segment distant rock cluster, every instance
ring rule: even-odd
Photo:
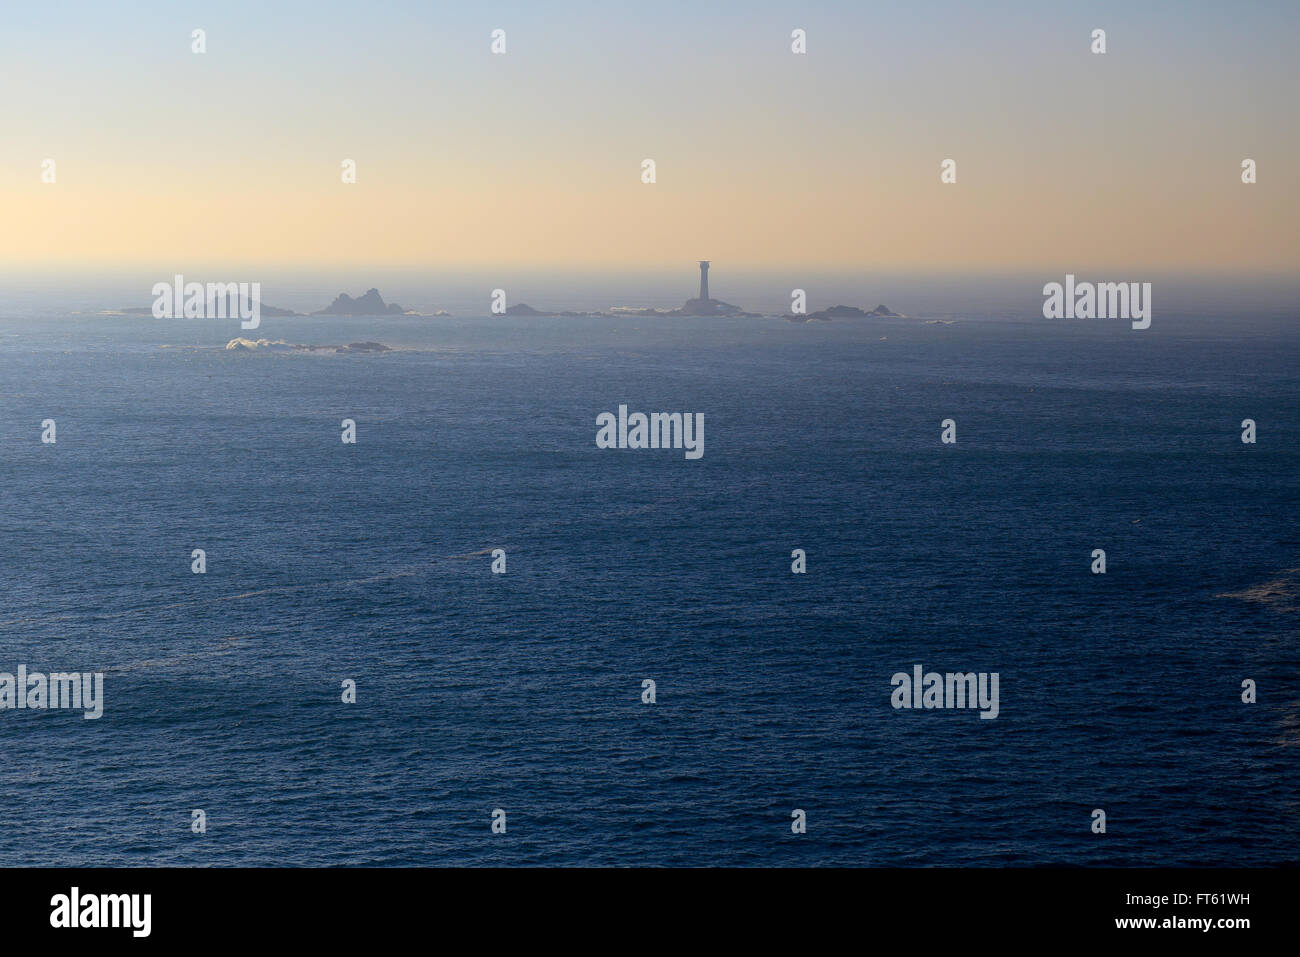
[[[385,303],[377,288],[372,288],[356,300],[345,293],[340,293],[330,306],[311,314],[316,315],[367,316],[396,315],[404,314],[402,307],[395,303]]]
[[[294,311],[273,306],[259,303],[258,307],[260,317],[286,317],[303,315]],[[117,310],[109,310],[102,314],[142,315],[147,316],[153,315],[153,307],[125,307]]]
[[[905,318],[881,303],[874,310],[866,311],[858,307],[842,305],[833,306],[826,309],[804,315],[787,314],[783,317],[792,322],[821,321],[828,321],[839,318],[877,318],[881,317],[900,318]]]
[[[602,318],[625,317],[719,317],[762,318],[761,314],[747,312],[737,306],[715,299],[696,299],[687,300],[681,308],[667,310],[644,308],[617,307],[610,311],[578,312],[566,311],[556,312],[540,311],[523,302],[505,309],[505,315],[515,317],[591,317]]]
[[[750,313],[732,304],[712,298],[702,299],[698,297],[686,300],[682,307],[665,314],[672,316],[691,317],[726,317],[761,318],[760,314]]]
[[[525,303],[520,303],[513,306],[507,307],[504,314],[508,316],[539,317],[581,317],[602,316],[605,314],[598,312],[582,312],[566,311],[554,312],[538,310]]]
[[[737,306],[717,299],[696,297],[686,300],[680,308],[664,309],[617,306],[607,311],[542,311],[522,302],[505,308],[504,316],[517,318],[546,317],[618,318],[623,317],[708,317],[763,318],[763,314],[749,312]],[[308,314],[261,304],[261,315],[271,317],[332,316],[373,317],[422,314],[405,310],[397,303],[386,303],[376,288],[371,288],[357,299],[341,292],[328,307]],[[869,311],[853,306],[837,305],[809,314],[786,314],[783,318],[792,322],[827,321],[836,319],[871,318],[907,318],[881,304]],[[307,346],[263,339],[253,340],[242,338],[231,339],[226,349],[259,349],[277,351],[332,349],[339,351],[387,351],[387,347],[374,343],[353,343],[347,346]],[[152,309],[132,307],[114,311],[119,314],[150,315]],[[438,317],[451,315],[443,309],[431,314]]]

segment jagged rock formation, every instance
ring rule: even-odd
[[[361,297],[354,299],[345,293],[340,293],[331,305],[311,315],[377,316],[386,315],[399,315],[404,313],[403,308],[395,303],[385,303],[376,288],[371,288]]]

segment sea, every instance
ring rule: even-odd
[[[103,717],[52,709],[0,709],[0,857],[6,865],[361,866],[1257,866],[1300,862],[1300,332],[1295,313],[1156,313],[1147,331],[1116,321],[992,315],[834,320],[536,317],[267,318],[251,333],[235,322],[0,308],[0,672],[103,672]],[[998,674],[998,717],[968,709],[894,708],[894,674],[923,671]],[[597,416],[627,411],[702,414],[704,450],[598,448]],[[236,335],[318,345],[380,341],[386,354],[226,350]]]

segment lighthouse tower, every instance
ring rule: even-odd
[[[700,285],[699,300],[709,300],[708,279],[708,272],[711,261],[699,261],[700,273]]]

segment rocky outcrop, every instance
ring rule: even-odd
[[[359,298],[354,299],[345,293],[340,293],[331,305],[311,315],[320,315],[367,316],[398,315],[405,313],[402,307],[394,303],[385,303],[377,288],[371,288]]]
[[[794,315],[788,314],[783,317],[790,321],[829,321],[834,319],[855,318],[877,318],[881,317],[902,318],[906,317],[891,310],[886,306],[880,303],[874,310],[867,311],[855,306],[838,305],[804,315]]]
[[[371,341],[357,342],[341,345],[294,344],[279,340],[256,339],[251,340],[240,336],[229,341],[225,347],[228,351],[313,352],[333,352],[337,354],[352,354],[383,353],[393,351],[390,347],[378,342]]]

